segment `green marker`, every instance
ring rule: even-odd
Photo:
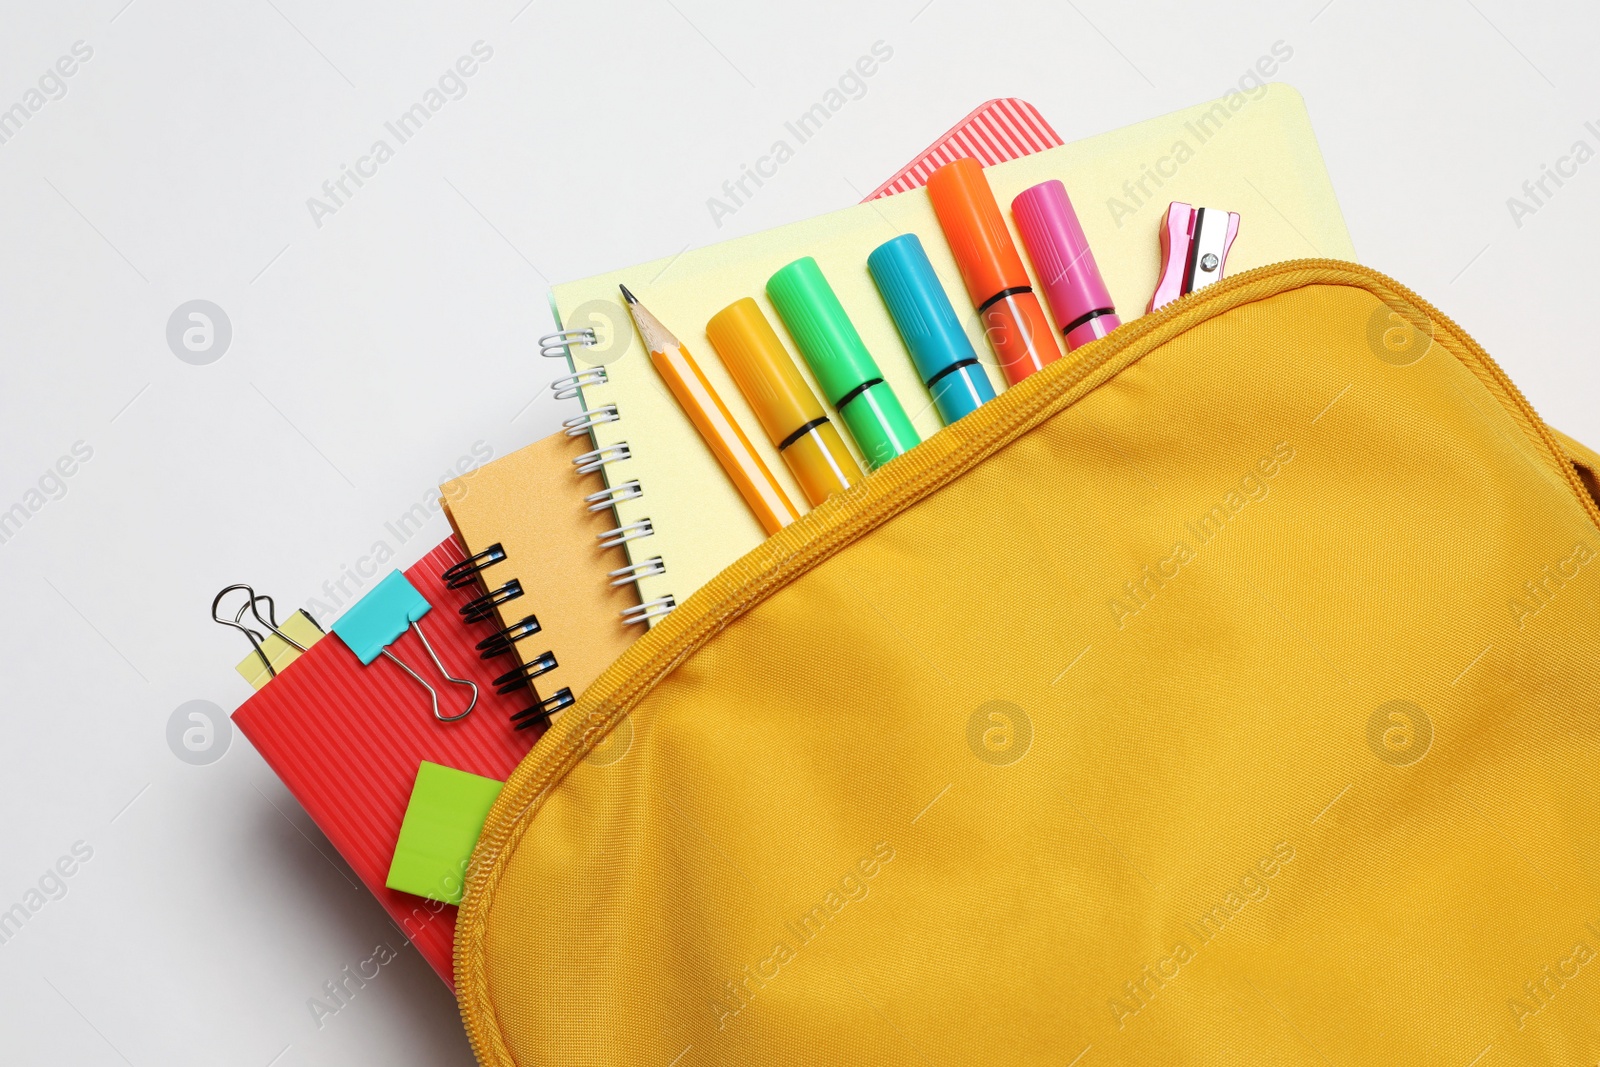
[[[919,443],[920,438],[841,305],[814,259],[807,256],[788,265],[770,277],[765,290],[828,400],[835,408],[872,470]]]

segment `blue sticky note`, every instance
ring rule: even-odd
[[[332,630],[357,656],[364,665],[369,664],[389,645],[408,629],[412,622],[419,620],[431,610],[431,606],[399,570],[393,570],[333,624]]]

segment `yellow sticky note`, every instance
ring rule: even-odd
[[[308,649],[325,634],[304,611],[298,610],[291,614],[280,629],[292,639]],[[301,654],[300,650],[272,633],[268,633],[261,644],[275,671],[280,672]],[[272,678],[260,656],[253,651],[236,665],[236,671],[256,690],[262,689]]]

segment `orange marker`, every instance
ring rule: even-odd
[[[1007,382],[1013,385],[1062,356],[1060,349],[979,163],[965,157],[938,168],[927,181],[928,195]]]
[[[801,517],[796,509],[686,349],[634,296],[624,285],[620,289],[652,363],[769,535]]]
[[[862,478],[859,467],[846,448],[838,432],[755,301],[747,297],[728,306],[712,318],[706,328],[707,336],[760,420],[772,444],[779,450],[813,507]]]

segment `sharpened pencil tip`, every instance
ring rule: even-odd
[[[636,298],[626,286],[619,284],[619,288],[628,304],[632,305],[638,302]]]

